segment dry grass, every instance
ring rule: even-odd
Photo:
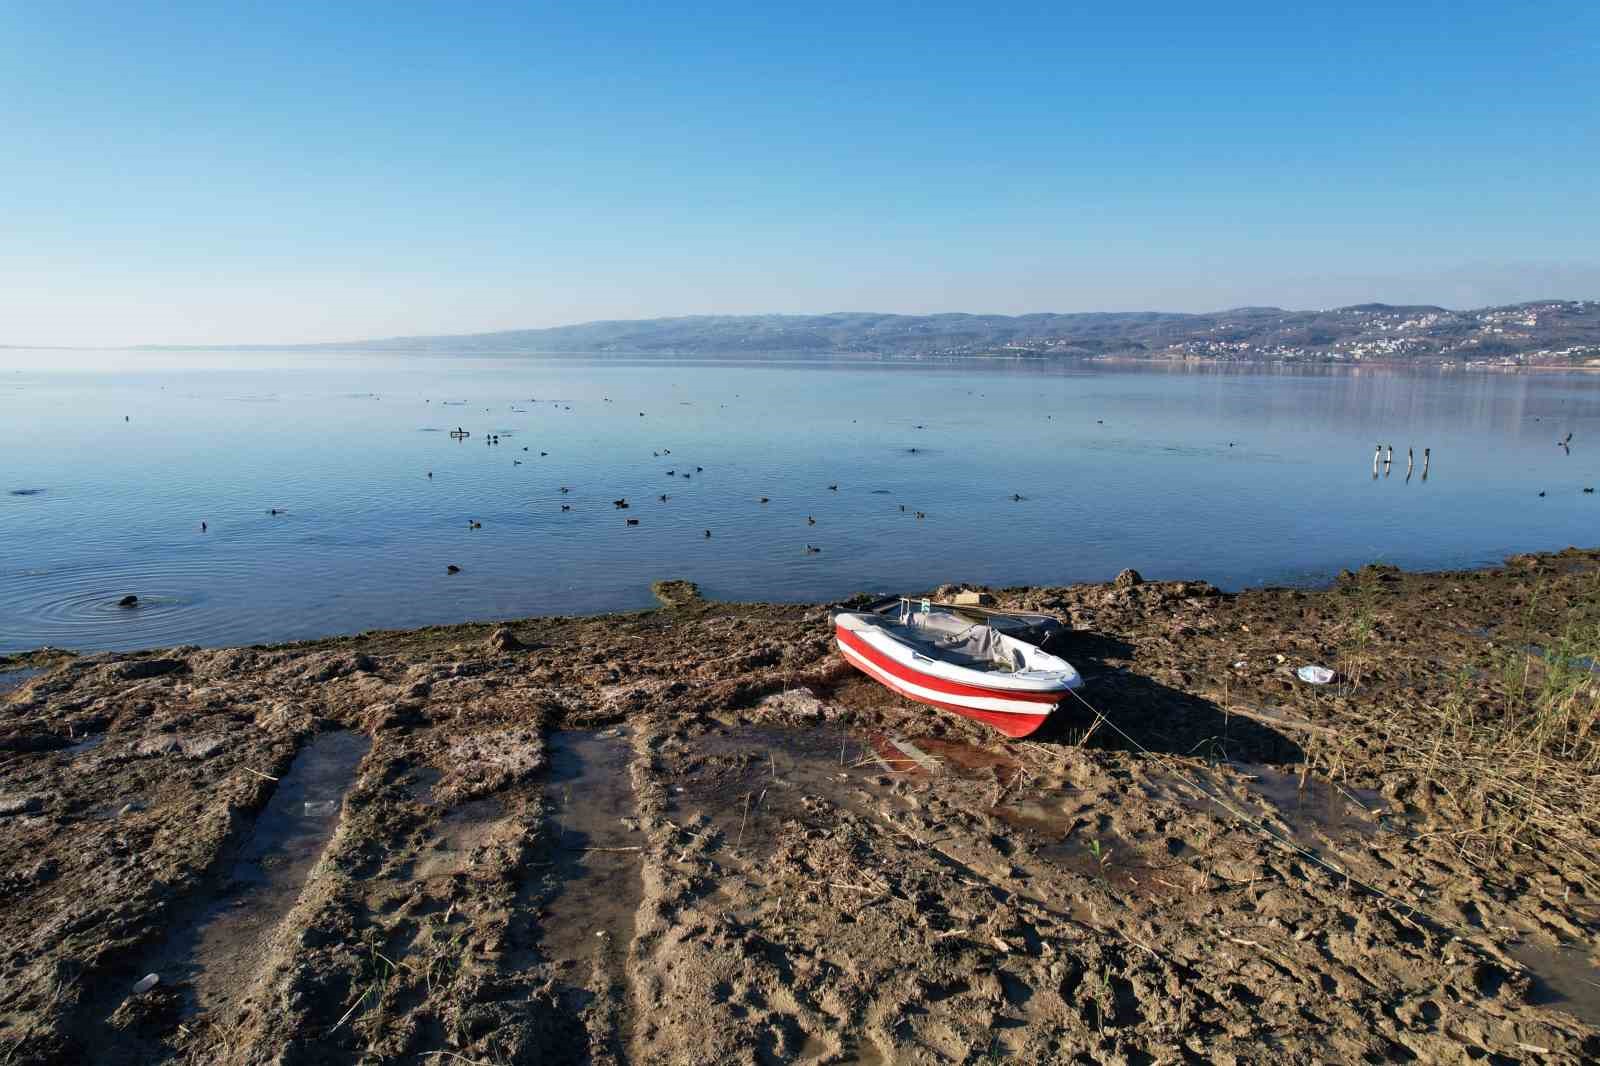
[[[1462,669],[1444,687],[1445,695],[1410,706],[1398,699],[1381,708],[1362,698],[1351,701],[1368,720],[1359,725],[1387,748],[1389,767],[1407,772],[1414,785],[1406,800],[1451,826],[1434,833],[1484,873],[1494,872],[1508,853],[1535,853],[1590,892],[1600,890],[1600,859],[1591,845],[1600,835],[1600,672],[1600,574],[1590,574],[1573,595],[1546,597],[1536,588],[1521,618],[1501,626],[1486,647],[1487,667]],[[1340,666],[1353,693],[1378,656],[1371,642],[1376,612],[1368,592],[1361,592],[1354,607]],[[1324,744],[1317,752],[1336,781],[1344,755],[1335,744]],[[1431,664],[1420,659],[1402,665],[1407,678],[1423,675]]]

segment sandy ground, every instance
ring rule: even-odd
[[[1054,611],[1074,627],[1058,649],[1088,677],[1084,697],[1024,743],[890,695],[840,663],[823,606],[707,604],[685,588],[661,590],[670,606],[642,614],[386,633],[279,647],[73,657],[43,651],[0,667],[0,863],[0,1063],[365,1063],[1586,1062],[1600,1061],[1600,974],[1592,954],[1600,904],[1592,775],[1595,675],[1551,651],[1600,628],[1600,552],[1569,551],[1479,572],[1409,574],[1371,567],[1320,591],[1265,589],[1228,596],[1197,582],[998,590],[1000,603]],[[1306,662],[1338,670],[1334,684],[1311,687],[1293,675]]]

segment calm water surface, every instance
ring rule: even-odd
[[[1130,565],[1152,578],[1204,578],[1226,587],[1324,581],[1340,568],[1380,560],[1414,568],[1492,564],[1511,552],[1600,543],[1600,471],[1600,376],[990,363],[963,367],[881,363],[269,353],[10,353],[0,357],[0,651],[53,645],[84,649],[252,642],[475,619],[648,607],[652,579],[685,576],[717,599],[823,600],[862,590],[907,591],[955,580],[1000,584],[1099,581]],[[1387,476],[1371,476],[1375,442],[1394,443],[1399,458]],[[1406,480],[1406,447],[1416,448],[1418,470]],[[1421,479],[1422,447],[1434,450],[1428,480]],[[137,610],[115,606],[126,593],[141,598]]]

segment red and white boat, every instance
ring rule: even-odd
[[[1012,634],[1036,635],[1043,624],[1060,625],[1046,616],[1012,615],[926,601],[899,600],[898,612],[838,612],[834,617],[836,639],[843,658],[873,679],[905,697],[983,722],[1014,738],[1032,734],[1083,679],[1069,663]]]

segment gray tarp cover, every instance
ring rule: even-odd
[[[993,614],[972,616],[959,610],[936,606],[924,613],[913,600],[905,610],[882,615],[884,627],[905,642],[919,648],[930,656],[971,668],[1011,672],[1026,667],[1019,652],[1006,648],[1000,634],[1035,645],[1043,642],[1060,625],[1053,619],[1035,615],[1012,616]]]

